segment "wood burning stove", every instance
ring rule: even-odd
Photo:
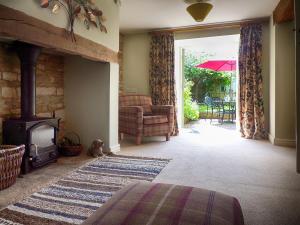
[[[57,143],[57,134],[59,126],[59,119],[55,118],[42,118],[36,117],[35,108],[36,92],[35,79],[36,63],[41,50],[40,47],[20,42],[16,42],[15,46],[21,63],[21,118],[11,118],[3,122],[3,142],[6,144],[12,144],[16,145],[25,144],[26,148],[22,163],[22,172],[27,173],[31,170],[57,160],[58,156]]]
[[[40,167],[54,161],[58,158],[57,143],[56,137],[59,125],[59,120],[55,118],[42,118],[30,119],[16,118],[14,119],[12,118],[5,121],[3,125],[3,138],[5,144],[12,144],[16,145],[25,144],[26,148],[22,163],[22,172],[27,173],[31,170],[35,168]]]

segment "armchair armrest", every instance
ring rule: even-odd
[[[128,106],[124,107],[120,107],[119,110],[119,132],[128,134],[137,135],[141,135],[143,130],[143,108],[140,106]]]

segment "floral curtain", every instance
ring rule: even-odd
[[[175,108],[174,128],[173,135],[178,135],[178,127],[176,113],[176,104],[175,85],[174,62],[174,53],[175,55],[174,46],[174,34],[170,32],[171,33],[158,33],[152,34],[151,48],[150,53],[150,87],[152,99],[154,105],[173,105]]]
[[[262,26],[259,24],[249,24],[241,27],[239,58],[239,71],[240,77],[239,81],[240,121],[240,127],[242,136],[249,139],[265,139],[266,137],[264,112],[263,93],[263,84],[261,60],[262,54]]]

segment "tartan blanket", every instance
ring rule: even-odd
[[[244,225],[243,216],[239,202],[236,198],[213,191],[197,188],[176,185],[156,183],[133,183],[118,192],[83,223],[85,225],[147,225],[173,225],[177,224],[184,225]]]

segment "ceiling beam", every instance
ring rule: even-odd
[[[285,22],[293,21],[295,16],[294,15],[294,0],[280,0],[279,4],[278,4],[273,13],[273,18],[274,24],[279,24]]]
[[[0,6],[0,37],[10,38],[11,39],[33,44],[60,53],[76,55],[95,61],[118,63],[118,53],[100,44],[75,34],[76,42],[73,42],[69,36],[66,29],[56,27],[50,24],[37,19],[17,10],[1,5]]]

